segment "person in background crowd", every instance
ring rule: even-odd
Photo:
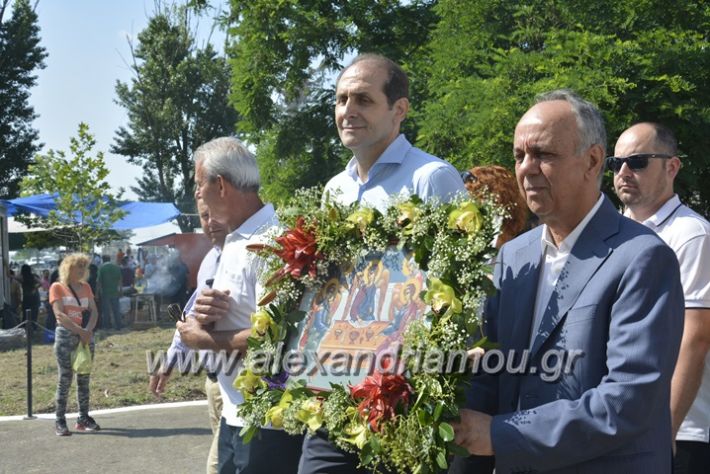
[[[59,280],[59,267],[60,267],[63,260],[63,258],[60,258],[57,263],[57,267],[53,270],[50,276],[50,285]]]
[[[44,291],[48,291],[51,284],[50,281],[50,273],[48,269],[44,269],[42,272],[42,276],[40,282],[40,284]]]
[[[8,267],[8,274],[10,285],[10,308],[14,311],[16,315],[20,316],[21,311],[22,297],[22,287],[20,282],[16,276],[14,271]]]
[[[484,199],[492,194],[496,203],[507,209],[508,215],[503,221],[496,245],[498,249],[505,243],[511,240],[526,229],[529,214],[526,203],[519,191],[513,174],[504,167],[496,165],[473,167],[461,175],[465,185],[471,196],[475,198]]]
[[[137,253],[136,256],[137,265],[142,266],[140,267],[145,267],[146,263],[146,253],[143,247],[138,247]]]
[[[22,287],[22,318],[25,319],[25,314],[27,310],[30,310],[30,321],[37,323],[38,314],[40,305],[40,296],[39,292],[40,284],[39,278],[33,273],[31,267],[24,263],[21,268],[19,280]]]
[[[89,275],[88,280],[87,280],[91,288],[93,293],[96,294],[97,286],[98,267],[92,262],[89,266]]]
[[[700,215],[681,203],[674,191],[674,181],[681,167],[677,140],[670,129],[658,123],[639,123],[623,132],[616,143],[614,156],[607,159],[608,168],[613,171],[615,192],[626,207],[624,214],[656,232],[674,250],[680,265],[681,279],[685,298],[684,331],[679,355],[672,380],[671,399],[672,431],[677,446],[674,462],[674,474],[705,474],[710,468],[710,223]]]
[[[121,294],[122,278],[122,272],[120,267],[110,261],[110,257],[104,254],[102,264],[98,271],[97,283],[99,299],[101,306],[101,325],[103,329],[109,329],[113,326],[117,330],[122,329],[122,316],[120,311],[119,298]]]
[[[55,403],[56,411],[55,432],[57,436],[71,436],[65,417],[67,400],[73,377],[71,355],[77,348],[79,343],[88,344],[93,358],[94,354],[93,332],[97,322],[98,314],[93,293],[86,279],[89,262],[89,258],[86,254],[76,253],[65,256],[59,268],[59,280],[50,287],[50,302],[57,320],[54,348],[58,369],[58,380]],[[77,374],[77,394],[79,409],[79,417],[74,428],[79,431],[98,431],[100,427],[93,418],[89,416],[90,394],[89,386],[90,374]]]
[[[124,256],[120,263],[120,267],[122,276],[122,287],[124,294],[129,293],[133,289],[135,281],[135,276],[134,271],[130,268],[129,264],[129,260],[127,256]]]
[[[144,273],[143,269],[141,265],[136,265],[134,273],[135,280],[134,284],[137,291],[141,292],[144,290],[145,286]]]
[[[122,249],[120,247],[116,255],[116,263],[117,265],[121,265],[123,261],[123,259],[125,255]]]

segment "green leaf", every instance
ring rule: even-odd
[[[286,319],[288,322],[295,325],[302,321],[305,317],[307,312],[299,310],[294,310],[287,314]]]
[[[257,349],[261,347],[262,343],[262,341],[253,337],[249,336],[247,339],[247,345],[249,349]]]
[[[370,439],[370,444],[372,448],[374,454],[380,453],[381,449],[382,449],[380,441],[378,437],[379,436],[373,435]]]
[[[439,435],[444,442],[451,442],[454,438],[454,430],[452,426],[445,422],[439,423],[438,431]]]
[[[448,465],[446,457],[444,453],[445,452],[439,451],[437,454],[436,459],[437,465],[442,469],[447,469]]]
[[[446,444],[448,452],[449,452],[455,455],[463,457],[467,457],[471,455],[470,454],[466,449],[459,445],[452,442],[450,442]]]
[[[371,442],[369,442],[365,444],[360,452],[360,459],[363,465],[367,465],[371,463],[374,457],[373,456],[373,449],[370,443]]]
[[[246,427],[245,425],[240,432],[240,436],[242,436],[242,440],[245,444],[249,443],[256,433],[258,432],[259,428],[254,426]]]
[[[438,421],[442,413],[445,404],[441,401],[437,402],[437,403],[435,408],[433,418],[434,416],[434,421]]]

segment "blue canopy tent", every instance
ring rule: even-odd
[[[122,202],[119,207],[126,212],[125,216],[112,225],[113,230],[125,230],[158,225],[172,220],[180,215],[180,211],[171,203],[139,202],[129,202]],[[7,210],[8,217],[24,212],[28,212],[39,216],[46,217],[50,211],[56,208],[55,200],[58,194],[43,194],[7,200],[1,200]]]

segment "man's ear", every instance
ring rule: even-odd
[[[225,197],[226,193],[226,184],[224,179],[221,175],[217,175],[216,180],[218,186],[220,197]]]
[[[405,119],[408,113],[409,109],[409,101],[406,97],[402,97],[396,101],[393,105],[393,109],[395,110],[396,116],[399,119],[400,123]]]
[[[602,146],[598,144],[594,144],[589,148],[588,152],[589,162],[588,171],[594,180],[596,180],[598,175],[602,172],[602,169],[604,165],[605,158],[604,154],[604,150]]]
[[[677,175],[682,166],[682,162],[680,160],[677,156],[673,156],[673,157],[667,160],[666,166],[666,170],[670,178],[674,179]]]

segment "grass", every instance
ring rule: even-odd
[[[204,399],[204,375],[179,375],[176,370],[168,383],[167,389],[160,401],[148,391],[148,374],[146,364],[146,351],[167,350],[175,330],[173,326],[163,328],[133,329],[121,332],[99,331],[96,336],[96,348],[91,380],[91,409],[108,408],[153,403]],[[0,416],[27,414],[26,381],[26,348],[0,352],[0,365],[3,369],[0,379]],[[35,344],[33,348],[33,413],[50,413],[54,411],[54,401],[57,379],[57,368],[52,344]],[[76,379],[73,379],[67,412],[78,412],[76,398]]]

